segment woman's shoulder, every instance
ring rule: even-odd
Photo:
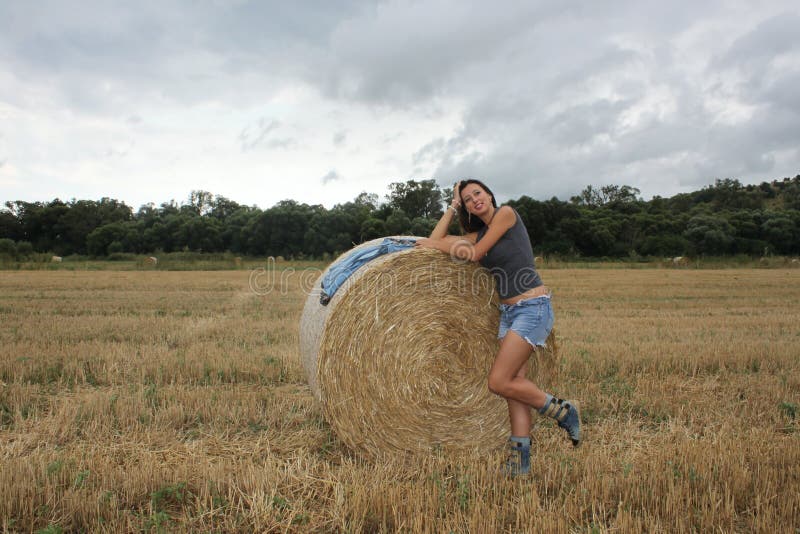
[[[498,207],[495,214],[494,219],[499,223],[504,226],[513,226],[517,221],[519,217],[516,211],[512,207],[505,205]]]
[[[517,211],[512,207],[508,205],[502,205],[497,208],[497,211],[498,215],[505,213],[508,214],[516,215]]]

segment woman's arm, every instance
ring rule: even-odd
[[[444,213],[431,233],[429,237],[433,239],[440,239],[446,237],[448,234],[448,228],[457,211],[457,207],[451,206]]]
[[[480,261],[497,242],[504,233],[516,223],[516,215],[510,207],[504,206],[498,209],[484,237],[477,243],[477,232],[471,233],[462,237],[454,236],[446,236],[442,238],[423,238],[417,240],[416,245],[428,248],[434,248],[460,259],[476,262]]]
[[[415,245],[419,247],[430,248],[436,249],[449,254],[455,257],[462,257],[458,251],[462,249],[473,249],[478,233],[471,233],[461,236],[447,235],[441,238],[423,238],[417,239]]]
[[[457,216],[458,210],[460,206],[460,188],[461,182],[457,182],[453,188],[453,197],[449,208],[444,213],[431,233],[429,237],[432,239],[441,239],[448,235],[447,230],[453,218]]]

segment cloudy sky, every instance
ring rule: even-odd
[[[625,184],[638,187],[645,198],[698,189],[726,176],[753,183],[800,174],[800,8],[797,1],[653,1],[639,0],[520,2],[411,1],[121,0],[1,0],[0,5],[0,201],[117,198],[136,208],[147,202],[184,201],[195,188],[264,208],[286,198],[331,207],[364,191],[386,195],[389,182],[433,178],[443,186],[460,177],[483,177],[502,200],[522,196],[568,199],[588,185]]]

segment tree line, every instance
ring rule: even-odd
[[[439,187],[433,179],[392,183],[383,201],[377,194],[362,193],[351,201],[329,208],[284,200],[267,209],[244,205],[206,191],[193,191],[184,203],[145,204],[135,211],[127,204],[113,199],[38,202],[8,201],[0,212],[0,256],[22,259],[35,253],[104,257],[127,253],[154,254],[182,251],[201,252],[226,252],[250,256],[280,256],[297,259],[322,259],[337,255],[366,240],[389,235],[428,235],[441,215],[452,192]],[[755,185],[744,185],[735,179],[724,179],[695,192],[643,200],[638,189],[626,185],[590,186],[567,201],[557,199],[536,200],[526,195],[509,201],[526,223],[536,255],[615,258],[723,255],[795,255],[800,253],[800,175]]]

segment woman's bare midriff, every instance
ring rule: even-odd
[[[520,301],[533,298],[549,295],[550,291],[544,284],[535,288],[529,290],[519,295],[514,296],[507,299],[502,299],[500,302],[503,304],[514,304]]]

